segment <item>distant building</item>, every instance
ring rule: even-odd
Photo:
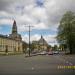
[[[8,36],[2,35],[0,35],[0,53],[22,53],[23,51],[23,44],[22,40],[21,35],[17,33],[17,30],[16,21],[14,21],[12,29],[12,33]]]
[[[42,50],[47,50],[48,44],[47,42],[43,37],[42,35],[38,42],[39,49]]]
[[[37,41],[35,41],[31,42],[35,45],[35,49],[36,47],[39,51],[46,50],[47,50],[48,44],[44,38],[43,37],[42,35],[41,38]]]

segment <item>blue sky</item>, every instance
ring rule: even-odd
[[[0,25],[0,34],[9,35],[7,34],[11,33],[11,27],[8,25]]]
[[[75,0],[15,0],[17,1],[13,0],[0,0],[0,34],[7,35],[11,34],[12,29],[13,21],[16,20],[18,31],[18,33],[22,35],[22,39],[27,42],[28,42],[29,33],[28,32],[28,27],[25,27],[26,24],[26,26],[29,25],[33,26],[33,28],[31,28],[31,41],[35,40],[39,40],[42,34],[44,38],[49,44],[53,45],[56,44],[57,44],[56,38],[57,34],[57,29],[58,27],[63,14],[67,11],[70,10],[74,12],[75,12]]]

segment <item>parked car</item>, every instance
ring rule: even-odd
[[[46,51],[43,51],[39,54],[42,55],[46,55]]]
[[[59,51],[53,51],[53,54],[59,54]]]
[[[33,50],[32,54],[36,54],[38,52],[34,51]]]
[[[47,55],[53,55],[53,52],[51,51],[47,53],[49,54]]]

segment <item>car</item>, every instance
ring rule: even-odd
[[[46,55],[46,51],[44,51],[39,54],[41,55]]]
[[[47,55],[53,55],[53,52],[51,51],[47,53],[49,54]]]
[[[33,50],[32,54],[36,54],[38,52],[34,51]]]
[[[59,54],[59,51],[53,51],[53,54]]]

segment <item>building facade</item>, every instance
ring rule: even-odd
[[[38,46],[39,50],[47,50],[48,44],[44,38],[43,37],[42,35],[38,42],[38,43],[39,48]]]
[[[8,36],[4,35],[0,35],[0,53],[22,53],[23,51],[23,44],[22,40],[21,35],[17,33],[17,30],[16,21],[14,21],[12,29],[12,34],[11,34]]]
[[[41,38],[37,41],[33,41],[32,43],[34,46],[34,50],[37,49],[35,50],[42,51],[46,51],[48,47],[48,43],[46,41],[43,37],[42,35]]]

